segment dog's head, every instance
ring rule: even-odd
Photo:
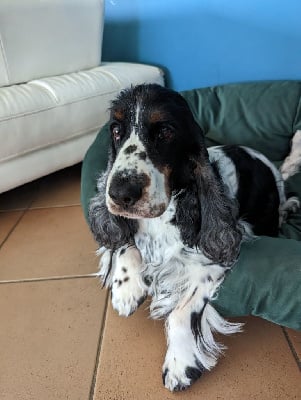
[[[106,199],[108,208],[111,213],[129,218],[152,218],[161,215],[167,208],[173,191],[181,188],[190,175],[189,169],[191,157],[199,153],[202,140],[202,132],[195,122],[192,114],[184,98],[178,93],[155,84],[137,86],[122,92],[112,104],[111,110],[110,127],[112,142],[111,169],[108,176],[106,192]]]
[[[205,255],[217,262],[229,264],[237,257],[241,235],[237,219],[237,208],[234,201],[229,199],[224,192],[224,186],[212,168],[204,142],[204,135],[194,118],[184,98],[178,93],[155,84],[137,85],[121,92],[111,107],[110,129],[112,142],[107,170],[98,181],[99,192],[90,204],[90,216],[91,228],[98,242],[109,248],[114,248],[134,240],[134,235],[138,227],[137,219],[158,217],[166,210],[170,202],[172,194],[178,194],[178,203],[173,222],[179,227],[183,242],[188,245],[201,247]]]

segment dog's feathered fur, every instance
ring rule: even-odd
[[[112,303],[120,315],[131,315],[148,294],[152,296],[151,315],[155,318],[166,318],[166,331],[168,347],[163,370],[163,382],[169,390],[182,390],[200,376],[204,369],[209,369],[213,367],[223,346],[214,340],[213,331],[228,334],[239,331],[242,325],[226,322],[214,309],[210,303],[222,281],[226,272],[238,258],[241,241],[254,234],[277,235],[279,220],[279,211],[288,209],[281,175],[265,157],[250,149],[237,146],[221,146],[206,150],[203,133],[195,121],[187,103],[180,94],[157,85],[138,85],[122,92],[112,104],[110,125],[112,140],[107,170],[98,179],[98,195],[91,201],[90,214],[91,229],[100,247],[101,261],[100,275],[106,285],[112,289]]]

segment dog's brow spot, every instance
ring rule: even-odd
[[[120,120],[124,119],[124,112],[121,110],[115,110],[114,113],[114,118],[118,120]]]
[[[129,280],[129,277],[125,277],[123,281],[126,282]]]
[[[155,123],[163,120],[161,119],[164,119],[164,115],[163,112],[159,111],[157,111],[153,112],[150,116],[150,119],[149,119],[151,123]]]
[[[144,152],[140,152],[138,155],[139,159],[144,161],[146,158],[146,153]]]
[[[130,154],[137,150],[137,146],[135,145],[129,145],[124,151],[125,154]]]
[[[152,282],[152,280],[151,276],[145,276],[143,279],[144,283],[148,286],[150,286]]]
[[[128,270],[124,267],[122,267],[122,270],[125,274],[127,271]]]

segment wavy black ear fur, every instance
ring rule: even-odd
[[[198,196],[199,206],[201,210],[201,228],[197,237],[197,241],[199,246],[207,257],[218,263],[226,265],[231,265],[237,258],[239,253],[242,236],[242,231],[238,221],[238,208],[235,201],[231,199],[226,195],[224,186],[215,175],[214,171],[208,160],[206,160],[196,165],[195,173]]]
[[[114,154],[111,152],[106,170],[99,178],[97,183],[98,191],[97,195],[91,199],[89,210],[89,216],[90,228],[94,236],[100,247],[104,246],[105,247],[114,250],[126,244],[131,244],[133,241],[134,235],[138,228],[137,221],[124,218],[120,216],[116,216],[110,213],[106,205],[106,187],[108,176],[111,170],[114,160]]]
[[[205,255],[214,262],[228,266],[232,264],[237,258],[239,253],[242,236],[242,229],[238,221],[238,206],[235,200],[229,198],[225,192],[225,188],[220,178],[210,163],[208,153],[204,141],[204,136],[199,126],[194,121],[189,128],[194,130],[194,136],[199,138],[198,153],[194,155],[190,158],[190,166],[192,179],[187,188],[178,194],[177,202],[176,223],[180,228],[183,241],[190,246],[197,246],[202,249]]]

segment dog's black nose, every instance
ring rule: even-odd
[[[116,176],[112,181],[108,192],[111,199],[113,200],[115,204],[120,206],[126,209],[127,208],[134,205],[142,196],[142,192],[144,187],[144,180],[139,177],[135,177],[131,179],[127,178],[123,178]]]

